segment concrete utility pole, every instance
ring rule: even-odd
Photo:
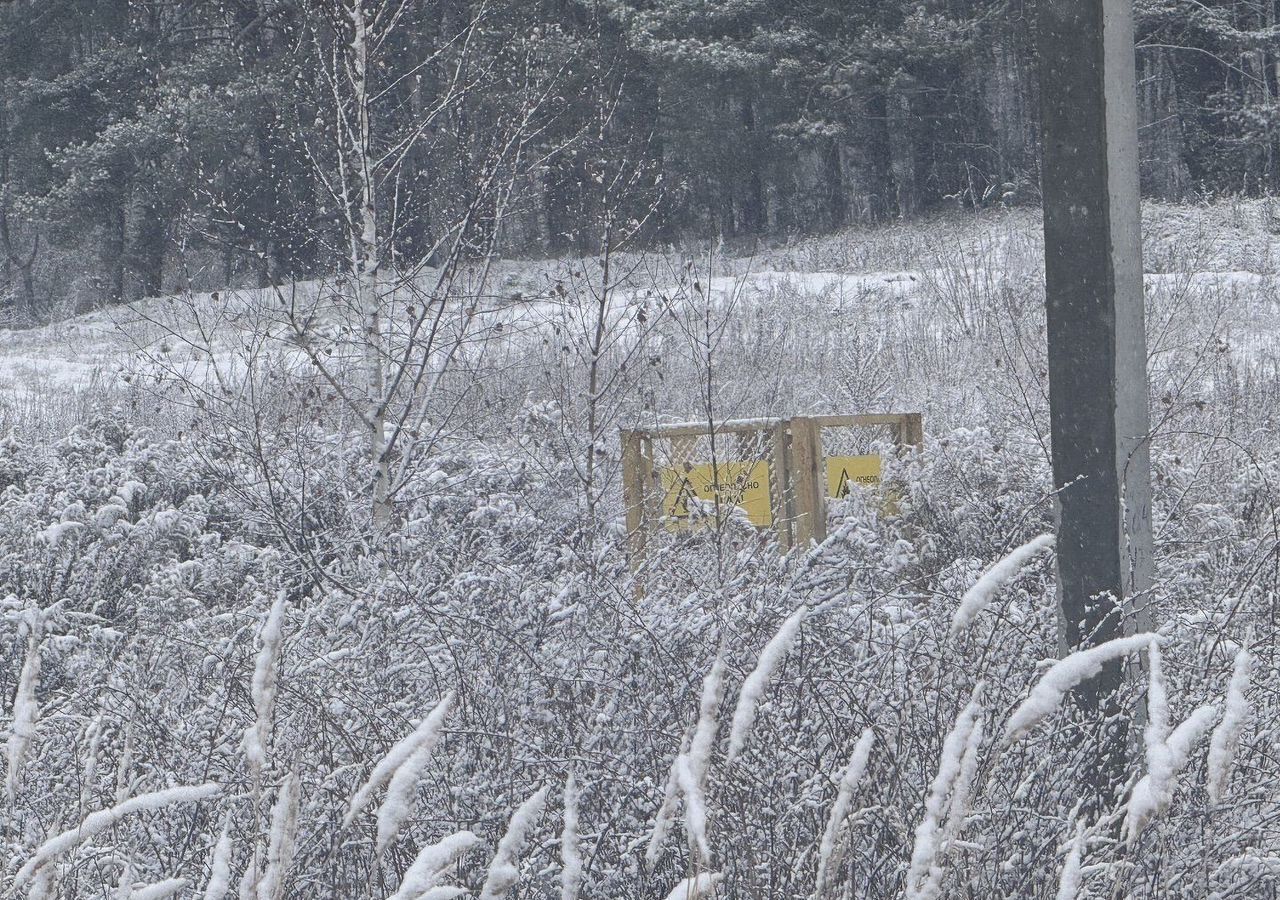
[[[1091,646],[1144,626],[1152,571],[1151,505],[1148,438],[1149,418],[1140,230],[1133,0],[1042,0],[1039,7],[1043,156],[1043,189],[1052,452],[1059,518],[1057,553],[1063,649]],[[1118,663],[1090,683],[1076,698],[1085,709],[1103,710],[1124,676]]]

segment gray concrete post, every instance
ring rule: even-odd
[[[1063,650],[1093,645],[1146,625],[1152,566],[1151,504],[1148,442],[1149,418],[1140,231],[1133,0],[1042,0],[1039,6],[1043,160],[1043,190],[1053,474],[1058,493],[1058,570]],[[1077,698],[1082,705],[1095,710],[1105,706],[1124,676],[1118,663],[1093,681]]]

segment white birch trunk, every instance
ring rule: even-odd
[[[358,306],[362,319],[364,360],[366,372],[365,415],[373,477],[372,502],[375,525],[383,525],[390,519],[389,490],[389,463],[386,457],[386,422],[385,377],[382,362],[382,340],[378,276],[380,264],[377,185],[371,142],[370,97],[368,86],[369,36],[365,14],[360,2],[356,0],[348,8],[352,24],[352,76],[357,118],[354,153],[354,162],[360,184],[361,230],[358,240],[353,241],[353,273]]]

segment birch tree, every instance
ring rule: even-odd
[[[318,178],[336,211],[346,246],[333,294],[356,323],[352,344],[335,354],[333,342],[314,332],[317,308],[277,290],[293,338],[366,433],[372,518],[381,527],[390,521],[395,500],[440,429],[426,427],[442,380],[470,344],[483,338],[483,304],[500,227],[524,177],[558,150],[541,139],[555,113],[557,73],[531,40],[495,39],[499,23],[486,3],[473,8],[440,2],[331,0],[324,27],[312,31],[311,48],[328,102],[316,112],[317,133],[307,148]],[[416,185],[409,182],[424,165],[453,155],[471,164],[452,185],[460,203],[435,203],[442,215],[430,242],[415,241],[413,257],[396,252]],[[427,21],[434,22],[434,39],[423,41]],[[353,361],[361,376],[353,381],[346,372]],[[468,131],[472,119],[482,122],[483,133]],[[446,184],[443,170],[433,183]],[[471,116],[482,105],[485,115]]]

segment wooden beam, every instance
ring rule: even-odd
[[[648,490],[644,475],[645,469],[643,462],[643,435],[638,431],[622,430],[621,435],[623,490],[629,556],[632,569],[637,576],[636,593],[643,594],[642,573],[646,559],[649,526],[646,506]]]
[[[826,538],[826,485],[821,473],[822,455],[820,440],[820,429],[812,418],[796,417],[790,421],[791,436],[792,489],[794,493],[795,511],[795,547],[806,550],[811,543],[820,542]]]

